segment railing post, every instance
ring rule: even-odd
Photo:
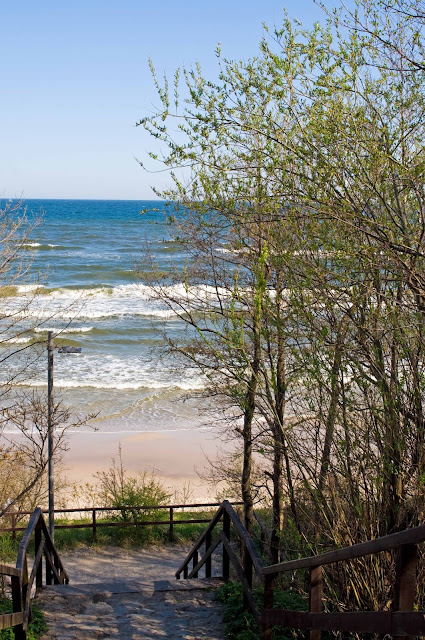
[[[212,574],[212,561],[211,554],[207,559],[205,563],[205,576],[206,578],[210,578]],[[208,551],[211,545],[212,540],[212,536],[211,531],[208,531],[206,535],[205,542],[205,553]]]
[[[22,599],[21,581],[18,576],[12,576],[11,579],[12,596],[13,612],[15,613],[23,611]],[[23,623],[14,627],[14,634],[15,640],[26,640],[26,633],[23,628]]]
[[[195,551],[193,555],[193,568],[197,565],[199,560],[198,551]],[[193,578],[198,578],[198,572],[197,572],[193,574]]]
[[[268,574],[264,576],[265,580],[264,593],[264,611],[271,609],[273,609],[274,599],[274,585],[275,579],[273,574]],[[262,623],[261,636],[261,640],[271,640],[273,637],[272,625]]]
[[[396,611],[413,611],[416,597],[416,575],[418,556],[417,546],[414,544],[407,544],[398,548],[397,553],[396,570],[395,593],[394,605],[393,609]],[[405,635],[403,640],[412,638]]]
[[[243,550],[244,573],[250,589],[252,590],[253,572],[253,565],[251,556],[248,551],[244,544]],[[244,611],[249,611],[250,607],[248,599],[244,590],[243,599],[243,607]]]
[[[12,536],[12,540],[15,541],[16,541],[16,528],[17,518],[15,513],[13,512],[11,512],[11,520]]]
[[[174,539],[174,521],[173,517],[174,511],[173,507],[170,507],[170,514],[169,521],[170,519],[169,532],[169,540],[171,543]]]
[[[92,512],[92,523],[93,541],[96,542],[97,542],[97,532],[96,513],[96,509],[93,509]]]
[[[41,520],[40,518],[36,526],[34,535],[35,551],[35,557],[36,557],[42,541]],[[43,572],[42,561],[42,557],[36,572],[36,588],[37,590],[42,588]]]
[[[223,557],[222,572],[224,580],[228,580],[230,575],[230,568],[229,555],[223,544]],[[223,514],[223,528],[222,530],[225,537],[230,541],[230,517],[228,513],[224,509]]]
[[[310,575],[309,604],[309,611],[313,613],[318,613],[321,611],[323,590],[323,577],[322,566],[311,568]],[[310,640],[320,640],[321,636],[321,630],[313,629],[310,632]]]
[[[28,591],[29,576],[28,571],[28,560],[26,552],[25,554],[22,573],[21,583],[21,587],[22,609],[25,613],[27,602],[27,598],[30,599],[31,595]],[[26,621],[29,622],[31,618],[31,605],[29,608],[29,619]],[[25,629],[23,637],[26,640],[26,633]]]
[[[53,573],[52,568],[49,561],[48,560],[46,555],[46,565],[45,569],[46,577],[46,585],[52,585],[53,581]]]

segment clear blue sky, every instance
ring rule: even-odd
[[[158,71],[172,74],[175,67],[199,61],[206,73],[214,73],[216,62],[214,51],[217,43],[221,41],[223,55],[229,58],[245,58],[256,54],[264,22],[270,26],[281,23],[283,5],[292,17],[299,17],[308,27],[317,19],[323,20],[323,11],[310,0],[256,0],[216,0],[212,2],[188,0],[149,0],[72,0],[68,2],[23,0],[12,2],[0,2],[0,80],[2,87],[0,105],[0,197],[49,198],[88,198],[145,199],[154,197],[150,185],[164,185],[165,175],[145,174],[133,157],[143,158],[152,143],[134,123],[157,103],[147,62],[151,56]]]

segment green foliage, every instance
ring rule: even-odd
[[[122,454],[120,445],[118,463],[113,459],[111,467],[106,471],[98,472],[95,476],[99,482],[99,496],[103,505],[117,508],[126,506],[130,508],[120,510],[120,518],[125,521],[138,521],[155,516],[155,520],[165,516],[163,511],[153,509],[153,505],[161,505],[166,503],[170,496],[160,480],[153,475],[143,471],[134,476],[127,476],[123,463]],[[145,506],[143,510],[131,508]]]
[[[41,610],[34,604],[32,607],[32,620],[28,626],[27,637],[28,640],[37,640],[43,636],[47,632],[47,627]],[[4,598],[0,598],[0,614],[13,612],[11,600]],[[15,639],[13,628],[9,628],[0,630],[0,640],[13,640]]]
[[[217,599],[223,603],[225,608],[224,619],[226,626],[226,637],[230,640],[259,640],[260,638],[258,627],[252,614],[243,610],[243,591],[241,583],[237,582],[229,582],[217,589],[216,594]],[[308,609],[308,604],[302,596],[294,591],[289,589],[281,591],[275,590],[275,608],[282,608],[299,611],[304,611]],[[293,630],[276,628],[274,638],[277,640],[293,640],[295,635]],[[253,589],[254,598],[261,611],[263,604],[263,596],[264,594],[262,589]],[[296,637],[300,637],[298,633]]]

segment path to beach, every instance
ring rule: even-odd
[[[205,580],[177,581],[174,574],[189,549],[185,545],[168,545],[159,547],[149,547],[138,550],[125,550],[113,547],[79,549],[62,555],[62,559],[70,577],[70,584],[45,588],[36,599],[45,614],[48,630],[42,640],[88,640],[94,638],[119,638],[123,640],[146,640],[165,638],[170,640],[225,639],[221,604],[215,600],[214,591],[218,583],[218,579]]]

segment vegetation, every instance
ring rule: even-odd
[[[27,635],[27,640],[37,640],[43,636],[47,632],[47,627],[45,623],[44,617],[40,609],[36,605],[32,605],[31,611],[32,613],[32,619],[28,626]],[[0,598],[0,614],[7,613],[11,613],[13,610],[11,600],[4,598]],[[14,640],[15,637],[13,628],[9,628],[0,630],[0,640]]]
[[[130,507],[139,507],[143,505],[146,509],[120,509],[120,518],[126,522],[152,519],[153,515],[155,520],[163,516],[164,512],[148,508],[157,505],[165,505],[171,496],[166,490],[161,482],[153,473],[141,472],[136,476],[128,477],[123,463],[121,446],[120,444],[118,463],[113,458],[111,467],[106,471],[96,473],[95,477],[99,484],[97,491],[100,505],[116,508],[123,506]]]
[[[275,562],[279,556],[284,515],[288,513],[301,541],[314,551],[348,545],[423,522],[425,462],[424,365],[425,258],[424,175],[424,13],[422,3],[359,1],[353,14],[342,8],[308,31],[288,19],[262,42],[257,57],[243,62],[219,58],[219,76],[216,82],[204,77],[199,67],[176,72],[173,89],[154,76],[162,108],[139,122],[157,140],[158,150],[150,156],[172,170],[173,187],[160,194],[175,204],[178,213],[170,218],[171,229],[190,255],[185,270],[173,269],[165,280],[148,257],[140,274],[156,298],[167,304],[187,325],[186,339],[176,342],[162,330],[180,365],[196,366],[208,382],[205,391],[215,416],[222,414],[225,436],[239,441],[242,461],[239,492],[245,503],[245,525],[251,530],[256,488],[252,474],[252,456],[257,455],[272,508],[270,558]],[[378,609],[392,601],[392,571],[389,559],[372,559],[333,575],[333,605]],[[184,283],[178,293],[168,283]]]
[[[217,589],[216,594],[217,599],[223,603],[225,608],[224,619],[226,626],[226,637],[230,640],[259,640],[260,636],[258,627],[252,614],[243,610],[243,591],[240,583],[229,582]],[[308,597],[302,596],[298,593],[288,588],[275,591],[275,602],[276,608],[287,609],[299,611],[303,611],[308,610]],[[294,634],[292,629],[275,628],[274,635],[275,640],[293,640]],[[261,611],[264,595],[263,590],[258,588],[253,591],[254,597]]]

